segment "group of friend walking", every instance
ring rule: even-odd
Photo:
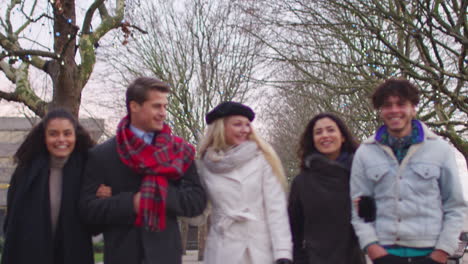
[[[197,149],[183,139],[174,135],[166,123],[168,98],[171,91],[168,84],[151,77],[139,77],[129,85],[126,92],[127,115],[119,122],[115,136],[96,146],[89,135],[70,113],[62,109],[51,110],[30,132],[14,156],[17,166],[12,176],[7,199],[7,212],[4,227],[5,240],[1,262],[5,264],[94,264],[91,236],[102,233],[104,240],[104,264],[182,264],[182,250],[178,217],[188,217],[192,223],[206,223],[204,216],[209,216],[209,226],[204,255],[204,264],[365,264],[365,253],[375,264],[426,263],[446,263],[448,256],[456,250],[466,208],[453,151],[448,143],[429,130],[424,123],[415,118],[420,92],[411,82],[401,79],[390,79],[377,86],[371,99],[383,124],[373,135],[359,145],[342,119],[331,113],[321,113],[313,117],[306,126],[300,139],[298,152],[300,171],[289,187],[280,160],[272,147],[257,134],[252,125],[255,115],[251,108],[238,102],[222,102],[206,115],[207,129]]]

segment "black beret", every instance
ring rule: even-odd
[[[230,101],[226,101],[221,103],[208,113],[205,117],[207,124],[210,124],[217,119],[228,116],[237,115],[245,116],[246,117],[251,121],[255,118],[255,114],[251,108],[247,106],[237,102]]]

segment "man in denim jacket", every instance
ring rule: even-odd
[[[358,215],[355,205],[352,222],[361,245],[366,251],[375,264],[423,263],[446,263],[448,256],[456,251],[458,238],[463,226],[464,214],[466,208],[458,175],[454,153],[449,144],[433,133],[420,121],[414,119],[416,114],[415,108],[419,101],[419,90],[407,80],[391,79],[377,87],[372,97],[372,102],[384,124],[375,134],[361,144],[354,158],[351,175],[351,197],[355,202],[362,196],[369,196],[375,199],[377,211],[375,222],[365,222]]]

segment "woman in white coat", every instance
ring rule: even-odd
[[[250,123],[254,118],[255,114],[250,108],[242,104],[234,102],[223,102],[206,115],[208,127],[199,147],[200,160],[197,165],[199,169],[201,178],[206,188],[211,204],[210,226],[205,249],[205,264],[287,264],[292,263],[292,242],[287,212],[287,201],[285,191],[286,181],[282,167],[279,159],[271,146],[259,138],[254,132]]]

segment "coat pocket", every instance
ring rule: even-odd
[[[366,170],[366,174],[369,179],[375,182],[380,182],[382,179],[384,175],[388,174],[389,170],[389,167],[385,165],[383,165],[379,166],[371,167]]]
[[[429,180],[436,178],[438,179],[440,175],[440,168],[437,166],[432,164],[428,164],[416,163],[415,164],[411,164],[410,167],[418,176],[424,179]]]
[[[419,163],[412,163],[414,164],[409,164],[410,168],[411,175],[406,176],[410,179],[409,186],[414,192],[424,196],[429,195],[440,195],[440,190],[438,184],[438,180],[440,177],[440,167],[433,164]]]

